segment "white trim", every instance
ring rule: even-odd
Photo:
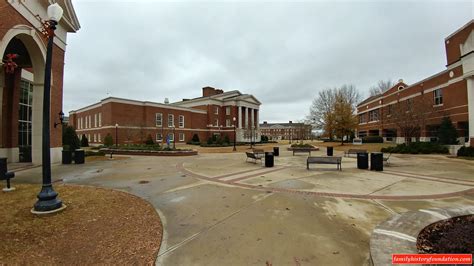
[[[141,106],[147,106],[168,109],[186,111],[203,114],[207,114],[207,111],[183,107],[174,106],[169,104],[164,104],[153,102],[133,100],[113,97],[109,97],[101,100],[100,102],[91,105],[75,110],[70,111],[70,114],[76,114],[97,108],[102,106],[108,103],[120,103]]]
[[[211,128],[211,127],[207,129],[199,128],[176,128],[176,131],[205,131],[203,132],[210,131],[223,131],[228,132],[233,131],[233,126],[229,129],[220,129],[217,127]],[[82,129],[76,129],[77,134],[91,131],[91,132],[99,130],[110,129],[115,129],[115,126],[105,126],[100,128]],[[117,128],[124,129],[133,129],[154,130],[161,130],[161,128],[153,127],[149,127],[129,126],[120,126]],[[168,131],[171,129],[168,127],[164,127],[163,129],[164,131]]]
[[[412,94],[399,99],[399,102],[406,101],[406,100],[414,98],[418,96],[421,96],[422,94],[421,92],[417,92],[419,93]]]

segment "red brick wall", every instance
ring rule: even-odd
[[[474,28],[474,24],[472,21],[468,26],[463,29],[455,34],[445,41],[445,45],[447,61],[447,65],[454,63],[459,60],[461,55],[460,48],[460,44],[464,43],[471,32]]]

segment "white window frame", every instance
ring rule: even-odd
[[[184,117],[184,115],[179,115],[179,128],[184,128],[184,122],[185,124],[184,120],[185,122]]]
[[[92,142],[96,143],[97,141],[97,136],[94,132],[93,138],[94,136],[94,141]]]
[[[161,133],[156,133],[155,136],[156,141],[160,141],[160,143],[163,139],[163,137]]]
[[[219,107],[217,106],[215,106],[214,114],[218,115],[219,113]]]
[[[91,115],[88,116],[89,120],[89,128],[92,128],[92,122]]]
[[[99,113],[98,116],[98,126],[101,127],[102,127],[101,118],[101,113]],[[100,143],[100,140],[99,141]]]
[[[172,133],[168,133],[169,138],[170,142],[174,142],[174,134]]]
[[[161,113],[156,113],[155,116],[155,123],[156,127],[162,127],[163,125],[163,114]]]
[[[98,142],[101,143],[101,135],[102,134],[98,133]]]
[[[94,127],[97,127],[97,121],[98,123],[97,119],[98,121],[97,115],[98,114],[94,114]]]
[[[168,114],[168,127],[174,127],[174,115],[172,114]]]
[[[442,88],[438,89],[433,91],[434,101],[434,105],[442,105],[443,103],[443,95]]]
[[[232,107],[228,106],[226,108],[226,115],[230,115],[231,113],[231,108]]]
[[[185,141],[185,134],[183,133],[179,133],[179,141]]]
[[[226,119],[226,127],[231,127],[231,121],[230,123],[231,120],[230,119]]]
[[[369,122],[376,121],[380,120],[379,119],[379,114],[378,109],[373,110],[369,111]]]
[[[217,117],[214,122],[215,122],[215,126],[218,127],[219,125],[219,120]]]

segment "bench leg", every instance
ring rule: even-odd
[[[307,170],[309,170],[309,163],[307,163]]]

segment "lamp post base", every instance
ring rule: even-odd
[[[2,191],[5,192],[10,192],[16,190],[16,188],[14,187],[11,187],[7,188],[3,188]]]
[[[47,186],[43,186],[41,192],[37,195],[38,200],[34,205],[34,211],[39,212],[48,212],[53,211],[62,207],[62,202],[61,200],[57,198],[58,193],[57,192],[53,190],[52,185],[45,185]]]

